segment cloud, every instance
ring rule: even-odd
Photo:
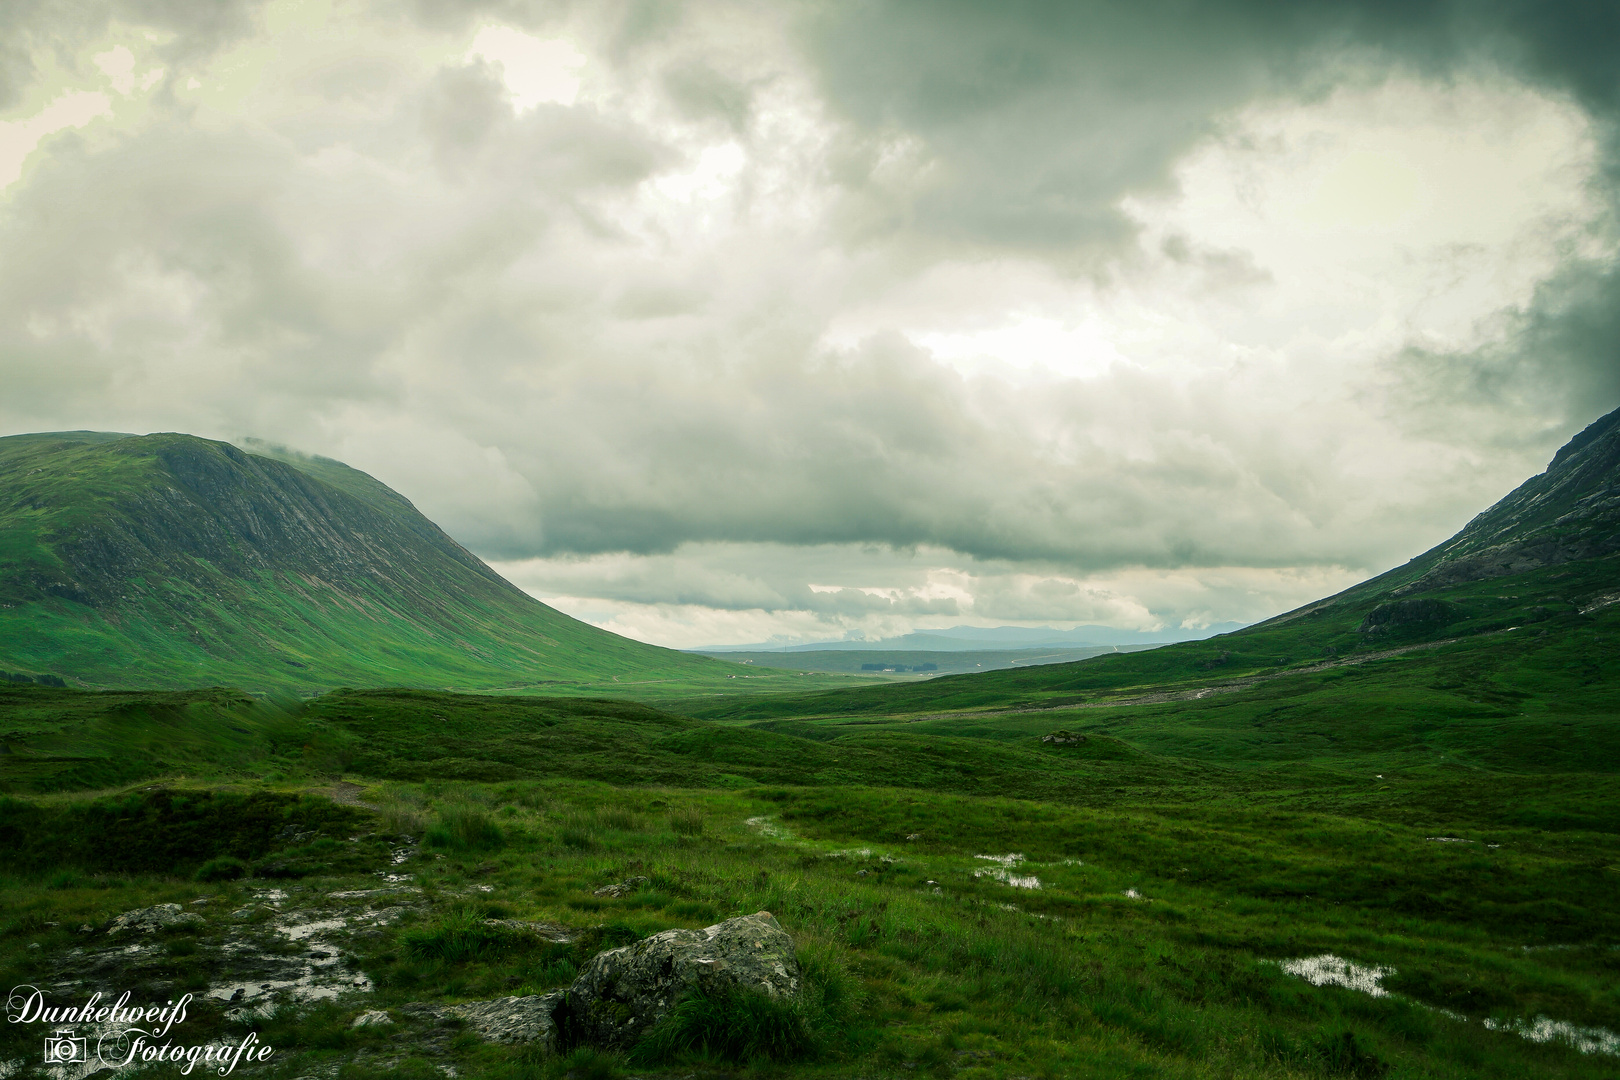
[[[80,44],[97,39],[119,24],[141,27],[163,42],[156,50],[167,63],[184,65],[203,62],[223,48],[252,34],[266,0],[214,0],[201,4],[180,0],[79,0],[73,3],[59,3],[52,0],[10,0],[0,7],[0,111],[16,106],[42,71],[37,59],[50,53],[76,52]]]
[[[1614,358],[1613,87],[1602,79],[1606,17],[1499,4],[1149,4],[575,5],[440,3],[322,9],[279,1],[262,5],[121,4],[11,7],[8,132],[38,133],[0,199],[0,422],[9,430],[97,427],[263,437],[367,468],[540,595],[664,641],[714,634],[893,632],[934,619],[1187,626],[1257,618],[1405,558],[1446,535],[1544,461],[1580,422],[1620,401]]]

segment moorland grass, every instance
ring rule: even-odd
[[[1496,848],[1425,840],[1422,830],[1335,813],[1249,810],[1240,799],[1210,800],[1192,817],[1138,794],[1109,809],[887,789],[747,788],[734,791],[624,788],[573,780],[479,786],[506,839],[502,848],[409,862],[426,903],[402,924],[357,945],[358,961],[378,986],[375,999],[280,1016],[275,1034],[294,1061],[349,1059],[369,1045],[342,1027],[360,1008],[543,992],[566,985],[594,951],[674,926],[702,926],[733,914],[770,909],[788,930],[834,1024],[808,1028],[809,1042],[726,1042],[715,1021],[736,1003],[692,1005],[648,1053],[669,1064],[640,1066],[597,1053],[591,1066],[608,1072],[721,1068],[769,1076],[786,1066],[803,1075],[1100,1076],[1610,1076],[1615,1060],[1484,1028],[1537,1016],[1620,1031],[1614,891],[1594,869],[1616,863],[1612,836],[1563,833],[1546,845],[1523,835]],[[0,934],[0,964],[16,983],[41,974],[42,955],[73,946],[72,927],[155,902],[188,902],[199,886],[161,873],[57,882],[15,871],[2,885],[9,902]],[[1289,977],[1277,962],[1326,953],[1393,969],[1383,999]],[[461,1037],[450,1053],[464,1076],[560,1076],[558,1063]],[[581,928],[580,940],[563,946],[504,936],[483,922],[488,917],[548,920]],[[597,828],[587,849],[565,843],[557,822],[570,813],[598,823],[639,805],[644,829]],[[321,874],[295,881],[292,898],[365,884],[368,875]],[[685,836],[651,813],[653,802],[703,813],[705,833]],[[1018,888],[983,872],[1011,853],[1041,888]],[[214,882],[210,911],[244,902],[253,881]],[[595,889],[637,873],[650,884],[620,898],[593,896]],[[468,804],[464,788],[437,797],[414,788],[425,813],[442,813],[438,798]],[[468,901],[472,881],[493,890]]]

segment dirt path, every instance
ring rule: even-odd
[[[1152,693],[1133,697],[1058,705],[989,710],[935,713],[908,717],[902,722],[913,723],[936,719],[985,717],[1154,704],[1185,700],[1199,700],[1213,695],[1237,692],[1265,682],[1342,667],[1353,666],[1421,650],[1440,647],[1461,640],[1453,638],[1369,653],[1338,660],[1327,661],[1265,675],[1229,680],[1200,688]]]

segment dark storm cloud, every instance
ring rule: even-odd
[[[902,230],[941,242],[1072,255],[1078,246],[1118,241],[1132,230],[1116,205],[1123,194],[1165,187],[1172,164],[1232,109],[1261,94],[1326,89],[1355,51],[1380,53],[1380,60],[1443,74],[1460,63],[1485,60],[1511,66],[1532,80],[1576,95],[1586,108],[1607,116],[1620,100],[1620,6],[1608,3],[1344,2],[1146,0],[1130,4],[1044,0],[987,4],[963,0],[894,0],[819,5],[805,22],[805,38],[829,102],[856,125],[838,174],[859,206],[851,210],[856,239]],[[897,191],[872,176],[884,136],[919,138],[934,166],[908,190]]]
[[[817,6],[803,25],[828,100],[852,125],[834,178],[847,190],[846,238],[1032,254],[1082,266],[1113,254],[1135,227],[1119,207],[1121,196],[1166,188],[1173,164],[1230,110],[1260,95],[1328,90],[1348,59],[1446,76],[1471,65],[1495,65],[1551,92],[1569,95],[1594,119],[1608,159],[1610,203],[1620,196],[1620,4],[1591,0],[1392,0],[1385,2],[1246,0],[1206,3],[1157,0],[1127,4],[1026,0],[990,5],[963,0],[892,0]],[[1485,394],[1503,406],[1533,395],[1567,428],[1620,404],[1620,277],[1606,267],[1590,267],[1543,288],[1511,338],[1477,354],[1410,353],[1426,400],[1463,402]],[[897,182],[882,174],[884,139],[916,139],[927,166]]]
[[[751,6],[415,1],[376,5],[442,35],[440,61],[373,58],[358,66],[323,55],[261,87],[268,119],[230,114],[195,127],[171,97],[145,126],[97,143],[66,133],[0,210],[0,338],[11,416],[222,434],[254,433],[346,458],[402,489],[472,547],[494,556],[677,552],[685,544],[878,545],[1085,571],[1131,566],[1377,566],[1443,534],[1494,495],[1473,462],[1443,461],[1416,487],[1391,494],[1344,462],[1331,406],[1298,415],[1262,413],[1225,379],[1120,369],[1080,381],[966,377],[885,326],[830,347],[825,332],[839,314],[918,277],[940,261],[1022,260],[1106,276],[1140,228],[1121,200],[1171,188],[1176,164],[1253,101],[1322,99],[1340,82],[1408,70],[1438,77],[1495,64],[1575,101],[1606,125],[1616,108],[1616,5],[1471,3],[854,3],[781,6],[790,59],[773,69],[774,22],[746,23]],[[1554,279],[1489,349],[1401,357],[1410,427],[1468,450],[1513,428],[1537,446],[1617,400],[1615,285],[1599,266]],[[0,4],[0,41],[12,97],[29,76],[28,49],[98,35],[115,18],[177,33],[166,56],[200,56],[253,30],[255,4]],[[517,107],[495,63],[460,55],[481,20],[577,37],[606,90],[577,104]],[[791,213],[750,215],[771,185],[746,175],[733,204],[640,206],[638,192],[696,169],[717,137],[746,157],[768,116],[826,139],[772,177]],[[630,574],[612,596],[800,610],[893,610],[898,602],[855,589],[813,593],[805,582],[667,588]],[[1172,237],[1160,249],[1170,261],[1246,287],[1269,279],[1250,255]],[[1006,602],[1021,617],[1062,609],[1078,586],[1060,581]],[[758,50],[689,27],[718,10],[761,38]],[[799,77],[820,94],[802,116],[769,96]],[[741,226],[718,239],[693,224],[735,211]],[[922,596],[907,611],[949,613],[955,601]],[[1468,409],[1491,415],[1481,434],[1457,429]],[[1516,407],[1533,399],[1539,416],[1527,434]],[[347,48],[382,49],[365,27]]]

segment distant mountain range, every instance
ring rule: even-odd
[[[884,652],[907,651],[950,652],[1021,650],[1037,647],[1080,649],[1091,647],[1160,644],[1196,640],[1241,629],[1245,624],[1229,622],[1213,625],[1202,630],[1170,629],[1148,632],[1121,630],[1105,626],[1087,625],[1065,631],[1044,627],[1033,628],[1009,626],[991,627],[962,626],[922,631],[889,638],[827,641],[789,645],[768,642],[755,644],[717,646],[688,650],[695,653],[716,654],[729,652],[782,653],[821,651],[861,651]]]
[[[671,680],[722,681],[735,666],[633,641],[574,620],[519,591],[418,512],[409,501],[370,476],[335,461],[253,444],[249,450],[188,435],[68,432],[0,437],[0,669],[10,681],[62,678],[77,686],[143,688],[218,685],[299,691],[385,685],[471,689],[547,689]]]
[[[1534,691],[1502,691],[1492,677],[1534,688],[1557,688],[1561,708],[1590,710],[1581,721],[1611,724],[1615,709],[1613,643],[1620,621],[1620,414],[1618,409],[1580,432],[1546,466],[1446,541],[1405,564],[1337,594],[1215,638],[1090,659],[1082,664],[1019,665],[1016,669],[937,677],[862,690],[827,690],[791,698],[719,699],[689,713],[738,723],[794,716],[891,716],[954,709],[1080,703],[1116,689],[1185,681],[1199,699],[1217,681],[1240,687],[1286,672],[1324,672],[1325,679],[1356,665],[1445,648],[1444,674],[1429,673],[1419,696],[1434,693],[1447,709],[1502,709],[1501,721],[1525,722],[1517,705]],[[1366,717],[1383,717],[1392,730],[1407,730],[1411,698],[1367,702]],[[1345,716],[1325,711],[1311,737],[1331,740]],[[1469,688],[1463,700],[1442,697],[1456,688]],[[1549,729],[1537,729],[1536,738],[1554,738]]]

